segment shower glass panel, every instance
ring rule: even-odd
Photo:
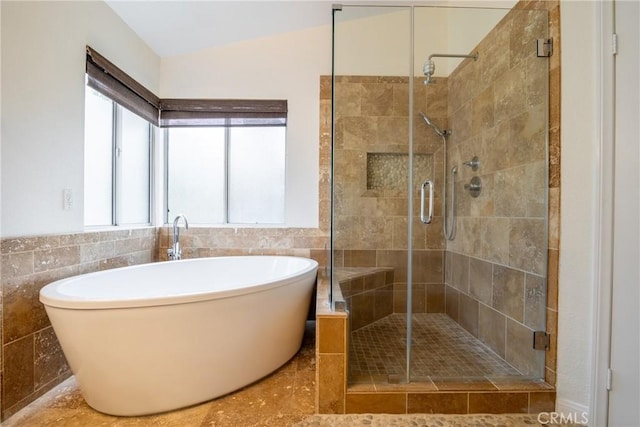
[[[412,68],[412,9],[408,7],[375,7],[343,6],[342,10],[334,12],[334,129],[333,152],[333,226],[334,284],[339,284],[333,291],[334,299],[344,298],[349,311],[349,376],[355,379],[372,375],[387,380],[388,376],[398,380],[406,380],[408,326],[406,313],[407,283],[412,279],[408,264],[412,261],[408,230],[410,206],[409,186],[416,187],[411,170],[413,159],[411,148],[412,121],[410,88]],[[371,339],[385,342],[386,363],[380,363],[381,352],[370,353]],[[393,328],[382,331],[374,325],[393,319]],[[426,169],[431,167],[429,158],[424,156],[416,160]]]
[[[548,135],[548,58],[537,57],[537,39],[548,39],[547,10],[420,7],[344,6],[334,13],[333,197],[332,238],[334,301],[344,300],[349,313],[349,380],[353,382],[425,382],[464,379],[544,378],[544,351],[532,349],[534,331],[545,331],[546,304]]]

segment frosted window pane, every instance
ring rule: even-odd
[[[121,123],[122,137],[120,157],[121,177],[119,188],[120,198],[118,219],[120,224],[149,224],[150,184],[150,146],[149,123],[132,112],[122,108],[122,119]]]
[[[282,127],[235,127],[230,129],[229,156],[229,223],[284,223],[285,171],[285,135],[286,129]]]
[[[169,210],[168,219],[170,223],[177,214],[184,214],[190,223],[210,224],[221,223],[225,221],[224,197],[225,193],[225,149],[224,145],[225,132],[224,128],[170,128],[168,142],[168,202]]]
[[[112,194],[113,172],[112,162],[113,142],[113,102],[87,86],[85,100],[85,140],[84,163],[84,222],[86,226],[107,225],[112,225]]]

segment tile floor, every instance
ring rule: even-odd
[[[445,314],[430,313],[413,315],[412,379],[422,379],[444,377],[465,377],[478,378],[516,376],[520,375],[518,371],[506,362]],[[402,378],[406,378],[406,314],[393,314],[352,332],[350,342],[349,371],[351,378],[358,379],[368,375],[381,376],[390,374]]]
[[[74,378],[70,378],[13,416],[3,422],[4,427],[26,426],[30,427],[69,426],[87,427],[102,426],[164,426],[187,427],[225,426],[232,427],[270,426],[296,426],[301,427],[324,426],[440,426],[444,427],[463,426],[493,427],[498,425],[508,427],[539,425],[535,415],[432,415],[421,414],[401,415],[314,415],[315,385],[315,322],[308,322],[303,344],[298,354],[273,374],[239,391],[206,403],[168,413],[143,417],[115,417],[96,412],[87,405],[82,398]]]
[[[83,427],[106,426],[171,426],[182,427],[227,426],[231,427],[260,426],[290,426],[314,414],[315,404],[315,322],[308,322],[301,349],[289,362],[269,376],[234,393],[196,406],[163,414],[141,417],[116,417],[103,414],[94,410],[87,405],[81,395],[74,377],[70,378],[25,408],[3,422],[3,427],[24,427],[74,426]]]

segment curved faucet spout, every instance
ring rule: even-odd
[[[176,216],[173,222],[173,239],[174,245],[179,239],[179,230],[178,223],[181,218],[184,222],[186,231],[189,228],[187,218],[182,214],[178,214],[180,215]]]
[[[167,250],[169,259],[173,260],[177,260],[181,259],[181,250],[179,242],[179,222],[181,218],[184,223],[185,228],[187,231],[189,227],[187,219],[183,214],[178,214],[175,218],[173,222],[173,241],[172,247]]]

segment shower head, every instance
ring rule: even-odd
[[[419,112],[420,115],[427,125],[433,129],[439,136],[444,137],[448,136],[451,132],[447,130],[440,130],[423,112]]]
[[[435,57],[442,58],[470,58],[477,62],[479,56],[478,52],[471,54],[441,54],[435,53],[430,55],[426,61],[423,66],[423,72],[426,78],[424,81],[424,85],[432,83],[432,78],[434,74],[435,70],[435,62],[431,59]]]
[[[433,60],[429,59],[424,63],[423,68],[423,72],[426,77],[424,84],[427,84],[431,83],[431,79],[435,71],[435,64]]]

